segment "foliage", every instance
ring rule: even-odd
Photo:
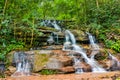
[[[108,40],[105,41],[106,47],[107,47],[112,49],[118,52],[120,52],[120,40],[116,41]]]
[[[40,73],[43,75],[48,75],[57,74],[57,71],[56,70],[52,70],[44,69],[46,70],[42,70]]]
[[[120,6],[116,6],[120,4],[119,1],[115,0],[110,0],[112,1],[108,3],[106,2],[105,2],[99,5],[99,8],[93,7],[87,11],[91,13],[91,14],[92,15],[88,14],[88,18],[89,18],[88,22],[91,22],[89,23],[94,22],[100,24],[107,28],[108,27],[114,23],[114,22],[118,22],[116,21],[120,19],[119,18],[120,10],[119,12]]]
[[[83,29],[94,34],[99,40],[105,43],[106,47],[116,50],[118,52],[120,52],[120,50],[119,46],[120,42],[118,37],[116,37],[116,35],[119,36],[120,34],[120,9],[120,1],[118,0],[72,0],[0,0],[0,55],[2,56],[12,50],[16,49],[20,48],[19,49],[30,46],[30,47],[36,45],[40,43],[36,41],[38,37],[44,35],[37,29],[42,26],[38,26],[39,24],[39,20],[41,19],[45,20],[43,19],[67,20],[74,21],[73,25],[69,24],[67,25],[67,22],[64,24],[68,26],[67,27],[67,28],[78,29]],[[110,38],[110,34],[109,36],[108,33],[114,33],[114,39]]]

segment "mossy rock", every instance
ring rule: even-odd
[[[50,57],[50,56],[49,52],[48,54],[44,53],[41,53],[37,51],[35,51],[34,58],[34,66],[33,71],[36,72],[37,72],[43,69],[45,65],[48,61]]]
[[[7,59],[9,60],[7,60],[10,66],[11,64],[12,66],[13,60],[13,55],[15,52],[16,51],[12,51],[7,54]]]
[[[81,30],[72,30],[72,32],[75,36],[77,41],[84,41],[88,40],[87,34],[85,34],[85,32]]]

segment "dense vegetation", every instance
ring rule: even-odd
[[[0,59],[3,60],[6,54],[12,50],[14,50],[25,49],[26,45],[26,44],[30,44],[26,46],[31,46],[35,44],[37,44],[37,42],[34,42],[34,38],[33,37],[34,35],[39,36],[37,35],[42,36],[42,33],[37,31],[36,27],[38,27],[39,23],[37,23],[37,20],[42,19],[46,19],[65,20],[69,20],[74,21],[74,24],[67,24],[69,25],[65,27],[68,28],[74,29],[79,28],[83,30],[88,31],[94,34],[98,38],[99,42],[103,42],[107,48],[113,49],[117,52],[120,52],[120,6],[120,0],[0,0]],[[28,42],[27,40],[26,40],[28,36],[32,36],[31,37]],[[17,36],[19,35],[22,39],[19,38],[18,40]]]

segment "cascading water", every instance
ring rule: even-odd
[[[116,70],[120,70],[120,61],[114,56],[109,52],[108,53],[108,58],[110,61],[109,65],[110,63],[110,65],[108,70],[112,70],[112,71]]]
[[[90,33],[86,32],[88,35],[88,36],[90,43],[91,50],[92,50],[90,58],[91,58],[91,62],[93,62],[94,63],[93,68],[93,72],[105,72],[105,69],[104,69],[95,61],[94,56],[98,53],[99,53],[100,48],[99,47],[95,42],[95,37],[93,37]],[[91,66],[92,66],[92,65],[91,64]],[[98,68],[98,66],[99,66],[99,67]]]
[[[92,72],[106,72],[105,69],[102,68],[94,59],[87,57],[86,52],[85,54],[85,50],[84,52],[83,49],[76,44],[76,41],[74,35],[68,30],[66,30],[65,33],[66,42],[67,42],[71,41],[73,49],[72,49],[74,52],[79,54],[83,56],[82,57],[86,60],[84,61],[91,66],[92,70]],[[76,73],[83,73],[83,69],[79,68],[80,66],[79,64],[76,68],[77,72],[76,70]],[[75,63],[73,64],[77,65],[79,61],[80,64],[80,60],[76,59],[78,60],[74,60]],[[94,45],[94,41],[91,41],[93,45]],[[91,36],[90,37],[91,39]],[[98,50],[98,47],[97,48]]]
[[[47,40],[47,43],[51,45],[52,44],[55,42],[52,35],[51,34]]]
[[[57,32],[53,32],[52,31],[51,36],[53,36],[54,40],[58,45],[59,41],[58,37],[59,39],[58,34]]]
[[[73,34],[68,30],[65,31],[65,36],[66,42],[64,43],[63,50],[66,50],[66,48],[69,49],[72,47],[70,46],[76,45],[76,40]],[[80,63],[82,62],[80,60],[75,57],[74,58],[74,67],[76,71],[75,73],[83,73],[83,68],[82,70]],[[73,48],[74,48],[74,47],[73,46]],[[77,48],[76,47],[76,49],[77,49]]]
[[[85,32],[89,35],[88,36],[90,43],[92,49],[95,50],[99,50],[99,46],[95,43],[95,37],[90,34],[91,33]]]
[[[76,40],[73,34],[68,30],[65,31],[65,36],[66,42],[71,42],[72,44],[76,44]]]
[[[86,32],[88,36],[90,42],[90,46],[92,51],[91,55],[91,59],[94,59],[94,56],[98,53],[99,53],[100,48],[99,48],[98,44],[95,43],[95,37],[90,34],[91,33]]]
[[[105,69],[102,68],[94,59],[88,58],[85,52],[77,45],[73,45],[73,50],[77,53],[81,54],[83,58],[84,58],[86,63],[90,65],[92,68],[92,72],[106,72]]]
[[[55,22],[57,21],[53,21],[52,25],[53,25],[56,30],[61,31],[61,30],[60,26]]]
[[[74,63],[75,73],[80,74],[78,73],[83,73],[83,69],[81,67],[81,61],[78,59],[74,57]]]
[[[51,35],[50,35],[48,40],[46,41],[49,43],[57,43],[58,45],[59,41],[58,39],[59,37],[57,32],[52,32]],[[51,22],[49,19],[47,24],[50,25],[52,25],[55,29],[61,32],[61,28],[57,23],[56,21]]]
[[[13,63],[15,63],[16,68],[16,72],[11,76],[13,77],[15,77],[18,76],[16,77],[21,76],[29,76],[31,71],[32,65],[32,64],[30,60],[31,59],[29,55],[23,52],[15,52],[13,58],[14,56]]]

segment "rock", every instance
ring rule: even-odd
[[[13,62],[13,54],[17,51],[11,51],[10,54],[9,52],[7,56],[9,57],[7,57],[10,64],[11,66]]]
[[[75,69],[79,68],[83,69],[84,72],[91,72],[92,70],[91,71],[91,66],[90,65],[85,63],[86,62],[80,62],[74,65],[74,67]]]
[[[71,66],[72,64],[72,58],[68,57],[70,56],[65,56],[59,55],[61,56],[52,56],[55,58],[59,60],[62,64],[62,66]]]
[[[40,71],[41,70],[45,67],[45,63],[46,65],[50,57],[51,53],[52,52],[48,50],[44,51],[46,50],[37,50],[39,51],[35,51],[34,58],[34,64],[33,71],[36,72]]]
[[[5,64],[2,62],[0,62],[0,74],[5,72]]]
[[[86,33],[81,30],[72,30],[72,32],[75,36],[77,41],[86,41],[87,40],[88,42],[88,38]]]
[[[51,69],[53,70],[56,69],[54,70],[59,69],[62,67],[62,64],[58,59],[54,58],[50,58],[48,62],[45,66],[45,69]]]
[[[52,53],[55,55],[62,56],[60,55],[65,56],[69,56],[67,55],[71,52],[69,51],[57,50],[52,50]]]
[[[82,67],[84,72],[91,72],[92,70],[91,71],[91,66],[89,65],[90,64],[82,63]]]
[[[11,74],[13,74],[16,70],[16,68],[12,66],[9,66],[8,69]]]
[[[68,67],[64,67],[60,68],[60,71],[64,73],[70,73],[75,72],[75,70],[73,66],[66,66]]]

